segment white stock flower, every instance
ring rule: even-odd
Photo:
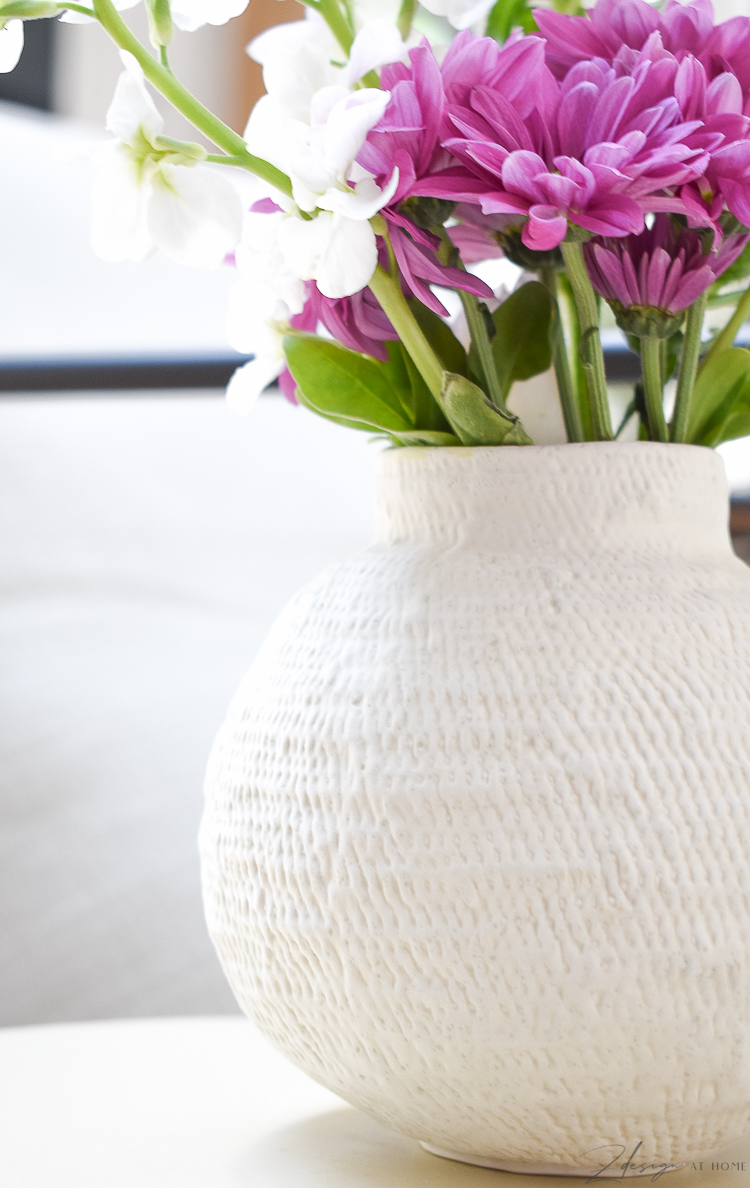
[[[244,277],[230,290],[227,327],[229,341],[239,352],[254,353],[255,357],[236,371],[230,380],[226,394],[229,407],[242,414],[250,412],[264,388],[278,378],[285,366],[282,342],[284,335],[289,332],[289,319],[293,312],[285,301],[279,298],[272,288],[258,278]]]
[[[278,68],[278,47],[264,58],[270,67],[269,80],[273,89],[256,104],[244,135],[250,152],[271,162],[290,177],[295,209],[277,227],[278,243],[287,267],[303,279],[315,279],[323,295],[333,298],[349,296],[366,286],[377,264],[376,239],[368,221],[391,199],[398,183],[397,170],[382,191],[370,174],[355,163],[357,156],[370,130],[378,123],[390,99],[390,93],[376,88],[349,89],[362,70],[366,73],[386,57],[403,56],[405,49],[398,33],[383,22],[372,22],[355,38],[350,66],[338,72],[342,81],[311,89],[325,74],[318,70],[319,61],[302,46],[301,62],[309,69],[302,85],[302,73]],[[320,212],[312,219],[303,216]]]
[[[186,31],[195,31],[206,24],[221,25],[244,12],[250,0],[172,0],[171,9],[174,24],[179,28]],[[66,11],[60,19],[69,23],[89,23],[93,18],[71,11]],[[114,0],[114,7],[121,12],[134,7],[142,0]]]
[[[316,93],[332,84],[350,88],[369,72],[391,62],[405,60],[407,49],[395,24],[381,19],[368,21],[354,39],[348,63],[342,66],[333,65],[343,56],[341,50],[323,19],[308,9],[306,19],[273,27],[254,39],[248,47],[248,54],[263,67],[263,78],[267,93],[287,116],[309,123],[311,106]]]
[[[285,303],[292,315],[301,312],[305,298],[305,286],[300,276],[287,267],[278,242],[279,226],[288,216],[280,212],[264,214],[251,211],[244,217],[242,237],[235,251],[235,257],[238,270],[245,281],[259,284],[271,290],[276,298]],[[246,349],[235,344],[238,350]]]
[[[117,138],[94,181],[92,197],[93,209],[92,242],[94,249],[104,260],[143,260],[158,248],[177,262],[197,267],[217,268],[241,238],[242,204],[238,193],[226,177],[208,167],[200,167],[195,158],[159,143],[164,123],[147,90],[141,68],[133,56],[123,52],[121,56],[126,69],[119,79],[107,119],[107,127]]]
[[[484,17],[493,6],[495,0],[420,0],[422,7],[433,15],[446,17],[452,26],[457,29],[466,29]]]
[[[24,44],[24,37],[23,20],[10,20],[0,30],[0,73],[7,73],[12,71],[17,64],[22,52]]]

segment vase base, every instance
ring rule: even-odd
[[[654,1174],[654,1166],[650,1164],[647,1169],[630,1171],[614,1170],[609,1174],[600,1167],[585,1169],[549,1163],[521,1163],[451,1151],[434,1146],[424,1141],[419,1141],[422,1148],[429,1153],[442,1158],[480,1167],[520,1174],[566,1177],[588,1179],[594,1177],[598,1180],[613,1178],[620,1179]],[[668,1170],[676,1170],[685,1165],[669,1165]]]

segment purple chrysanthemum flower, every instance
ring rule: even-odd
[[[709,51],[714,30],[713,9],[710,0],[691,0],[687,3],[669,0],[662,13],[645,0],[599,0],[586,16],[571,16],[544,9],[534,10],[535,19],[547,46],[546,52],[547,62],[556,77],[561,79],[575,63],[598,59],[612,62],[624,47],[640,52],[652,36],[657,34],[664,49],[679,58],[685,54],[699,55]]]
[[[534,250],[551,250],[565,238],[569,221],[594,234],[620,236],[642,231],[645,210],[683,210],[669,190],[702,175],[709,161],[709,150],[723,142],[720,133],[705,133],[701,120],[684,120],[672,90],[678,65],[672,55],[654,58],[648,51],[637,55],[627,68],[600,61],[577,63],[558,83],[545,63],[545,43],[537,37],[524,37],[501,48],[465,33],[456,39],[443,64],[447,98],[446,117],[453,134],[444,135],[443,144],[464,166],[429,182],[440,185],[439,194],[478,204],[484,214],[514,215],[523,226],[523,243]],[[511,88],[496,86],[506,54],[513,67]],[[473,86],[468,88],[472,55],[476,63]]]
[[[404,286],[429,308],[445,317],[448,312],[428,286],[432,284],[465,290],[485,299],[492,298],[492,292],[484,282],[457,268],[441,263],[436,255],[441,240],[418,222],[443,223],[446,211],[426,211],[421,196],[430,191],[417,184],[453,165],[451,157],[441,146],[439,137],[445,102],[441,73],[431,48],[425,42],[409,52],[409,64],[397,63],[384,67],[381,74],[381,86],[391,92],[391,99],[382,118],[370,132],[357,161],[379,180],[391,178],[395,167],[399,170],[398,186],[390,203],[378,212],[388,225],[389,235]]]
[[[671,0],[662,15],[643,0],[600,0],[588,17],[569,17],[540,9],[537,20],[547,39],[546,59],[553,72],[565,79],[572,70],[586,68],[592,59],[621,73],[631,69],[636,59],[648,56],[661,70],[674,72],[674,92],[684,121],[702,121],[697,145],[694,137],[685,137],[685,144],[711,149],[703,175],[681,188],[678,195],[693,225],[711,225],[718,231],[718,220],[726,206],[743,224],[750,222],[750,172],[747,149],[750,126],[750,19],[739,17],[714,28],[710,0],[700,0],[684,5]]]
[[[652,335],[667,337],[678,327],[683,313],[735,260],[750,238],[746,235],[727,236],[718,252],[704,254],[702,238],[692,231],[682,230],[676,235],[669,215],[656,215],[653,227],[636,236],[619,239],[592,240],[584,246],[584,255],[593,286],[610,304],[622,329],[637,336]]]
[[[291,317],[289,323],[294,330],[315,333],[320,323],[342,345],[353,351],[366,354],[381,361],[387,361],[388,355],[385,342],[398,340],[398,335],[371,290],[366,288],[349,297],[334,299],[328,298],[321,293],[314,281],[306,281],[305,286],[305,304],[301,312]],[[279,375],[278,383],[283,395],[292,403],[297,403],[295,396],[296,382],[287,367]]]

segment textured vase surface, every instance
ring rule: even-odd
[[[631,1174],[712,1154],[750,1130],[750,572],[730,549],[723,462],[701,447],[633,443],[507,448],[390,450],[379,459],[376,543],[312,581],[283,611],[230,708],[210,759],[201,843],[208,926],[238,1001],[272,1041],[298,1065],[350,1102],[441,1154],[511,1170],[562,1174],[613,1175]]]

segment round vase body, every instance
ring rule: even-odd
[[[201,843],[207,916],[211,934],[239,1003],[274,1043],[309,1074],[355,1105],[439,1153],[489,1166],[539,1173],[632,1175],[710,1155],[750,1130],[750,572],[730,549],[724,464],[713,452],[688,445],[592,444],[547,447],[391,450],[380,458],[375,544],[311,582],[282,612],[231,707],[210,759]]]

